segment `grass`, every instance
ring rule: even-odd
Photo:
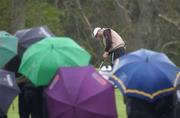
[[[116,96],[116,107],[117,105],[118,118],[126,118],[126,116],[125,105],[124,105],[122,96],[119,90],[115,90]],[[19,118],[18,111],[18,106],[17,108],[18,104],[18,98],[16,98],[13,102],[9,109],[8,116],[8,118]]]
[[[126,113],[126,109],[125,105],[123,101],[123,97],[120,92],[120,91],[116,89],[115,91],[116,95],[116,105],[118,114],[118,118],[127,118]]]
[[[9,109],[8,114],[8,118],[19,118],[18,111],[18,97],[16,97],[13,102]]]

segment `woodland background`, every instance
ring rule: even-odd
[[[180,0],[0,0],[0,30],[5,30],[13,34],[20,29],[33,27],[38,26],[47,25],[54,34],[58,36],[66,36],[70,37],[74,39],[92,55],[92,59],[91,63],[95,65],[99,65],[102,60],[101,55],[103,48],[102,43],[92,39],[92,32],[95,27],[108,27],[113,29],[119,33],[126,43],[127,53],[138,49],[143,48],[149,49],[166,53],[173,62],[178,66],[180,66]]]

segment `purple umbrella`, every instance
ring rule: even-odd
[[[87,66],[83,67],[67,67],[59,69],[54,79],[49,86],[45,90],[45,94],[47,102],[49,114],[50,118],[117,118],[114,90],[112,85],[107,82],[109,81],[104,80],[100,74],[91,66]]]

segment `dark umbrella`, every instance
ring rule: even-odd
[[[15,80],[15,76],[13,72],[8,71],[4,70],[0,70],[0,117],[2,113],[3,114],[7,114],[8,109],[13,100],[18,94],[20,91]]]
[[[19,30],[15,33],[15,36],[19,39],[18,46],[18,53],[21,57],[22,55],[27,48],[33,44],[41,40],[46,37],[50,37],[55,35],[49,30],[47,26],[41,26],[39,27],[35,27],[27,29],[23,29]]]
[[[21,75],[17,72],[20,65],[22,55],[26,49],[32,45],[33,44],[41,40],[46,37],[54,36],[54,34],[49,30],[47,26],[39,26],[41,27],[36,27],[27,29],[23,29],[19,30],[15,33],[15,35],[18,39],[18,55],[16,56],[7,63],[4,68],[8,70],[12,71],[16,73],[16,77],[20,76]]]
[[[131,96],[141,98],[149,101],[153,101],[160,97],[170,94],[172,94],[174,91],[173,83],[175,79],[176,75],[179,70],[168,58],[164,53],[157,52],[149,50],[143,49],[139,49],[141,50],[138,50],[128,54],[120,59],[120,66],[119,68],[115,73],[118,79],[116,79],[117,84],[122,91],[126,96]]]
[[[56,75],[54,79],[47,89],[45,89],[45,94],[47,101],[48,109],[50,117],[51,118],[117,118],[116,109],[114,91],[113,86],[105,80],[103,78],[100,74],[96,72],[96,69],[91,66],[86,66],[84,67],[65,67],[58,70]]]
[[[18,71],[20,64],[21,61],[18,55],[17,55],[9,61],[4,67],[3,69],[10,71],[15,72],[15,76],[18,77],[22,75],[18,73]]]

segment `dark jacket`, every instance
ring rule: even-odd
[[[175,115],[174,113],[175,117],[176,118],[180,118],[180,85],[179,83],[176,87],[175,98],[174,102],[175,100]]]
[[[169,96],[162,97],[154,102],[152,103],[145,100],[144,100],[137,98],[132,97],[128,97],[126,101],[127,109],[128,118],[173,118],[174,109],[173,104],[173,95],[167,95]]]

